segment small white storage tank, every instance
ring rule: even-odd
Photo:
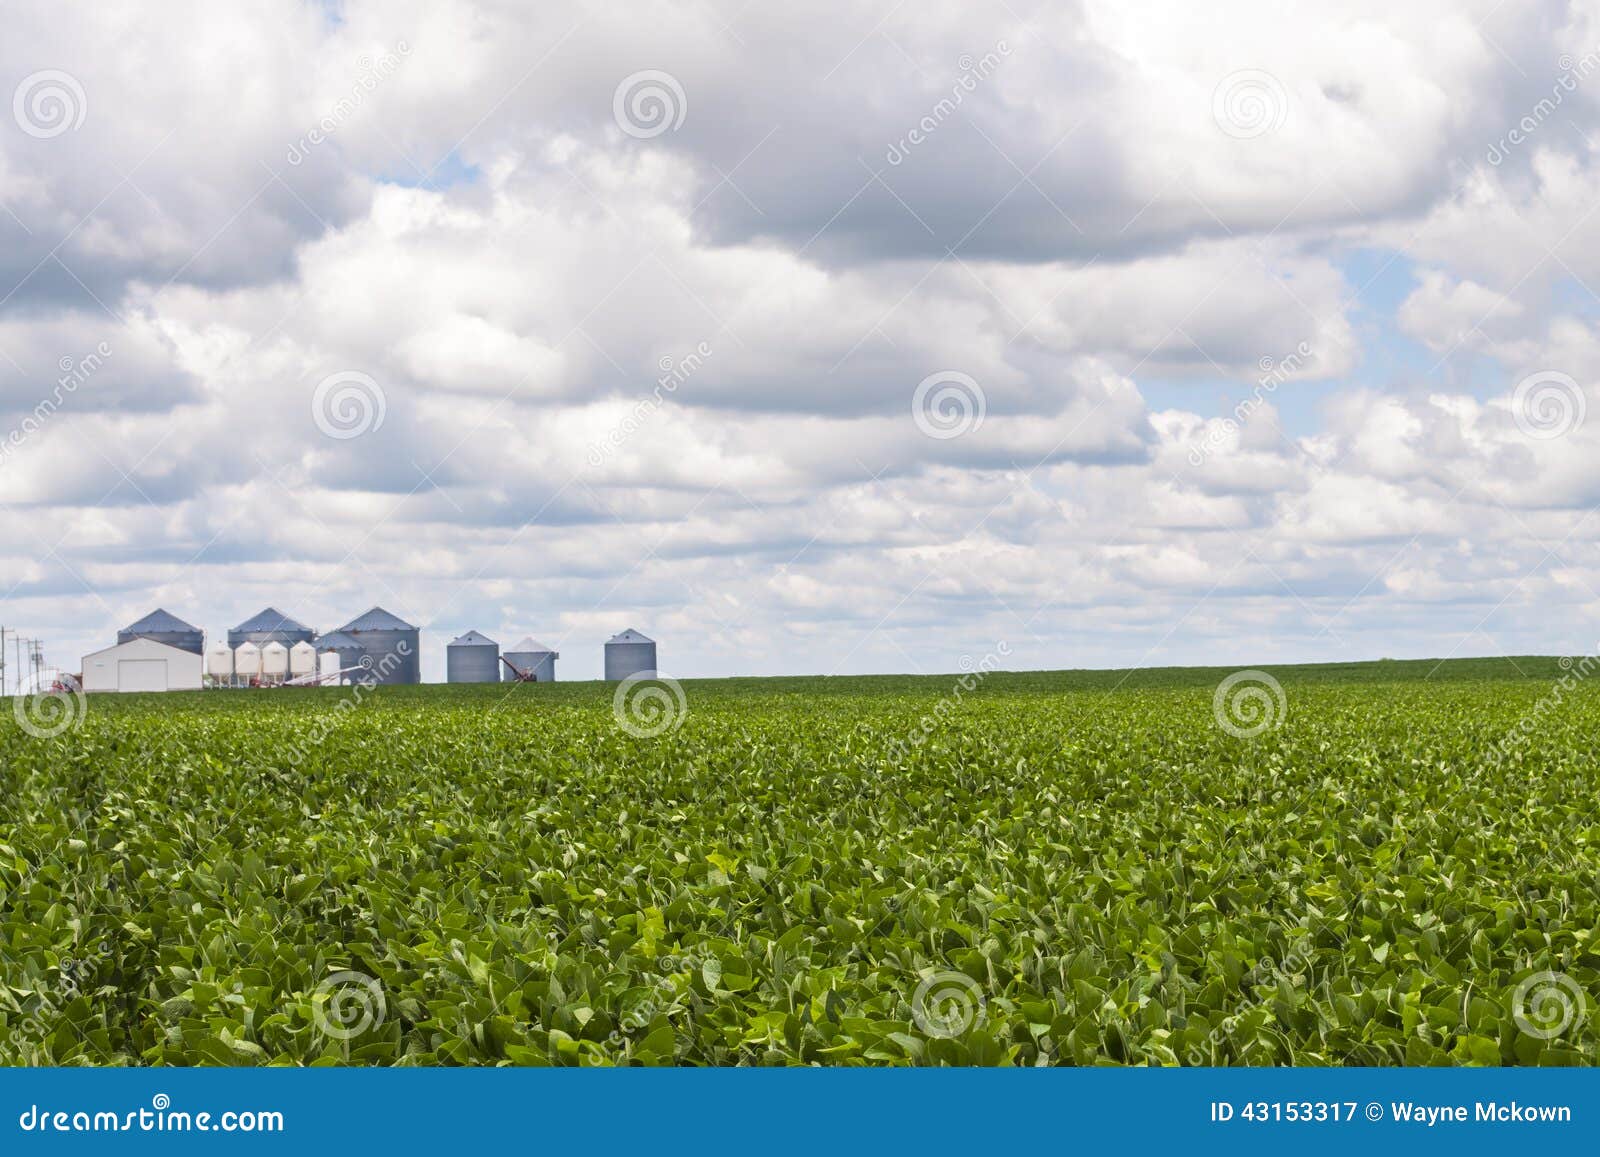
[[[276,641],[271,641],[261,648],[261,668],[263,678],[269,680],[281,680],[288,672],[288,648]]]
[[[225,642],[219,641],[208,647],[205,658],[205,671],[212,681],[225,684],[231,682],[234,669],[234,659],[233,652]]]
[[[260,677],[262,670],[261,649],[255,643],[245,642],[234,649],[234,670],[236,678],[243,683]]]
[[[309,642],[302,640],[294,644],[289,651],[289,670],[293,677],[309,676],[317,673],[318,658],[316,648]]]
[[[340,655],[334,650],[323,651],[318,657],[319,665],[318,673],[324,685],[337,685],[340,681],[338,677],[341,668]]]

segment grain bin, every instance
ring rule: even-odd
[[[369,667],[368,675],[356,677],[365,683],[368,679],[379,684],[420,684],[420,642],[418,629],[377,606],[337,629],[339,633],[353,637],[362,647],[362,664]]]
[[[291,648],[298,642],[312,643],[315,638],[315,631],[272,607],[267,607],[228,631],[228,644],[235,648],[247,641],[264,648],[269,642],[279,642],[286,648]]]
[[[292,678],[299,678],[316,674],[318,661],[316,648],[309,641],[301,640],[289,647],[289,671]]]
[[[504,659],[524,675],[537,682],[553,682],[555,678],[555,661],[560,655],[531,637],[525,637],[511,650],[504,653]],[[503,680],[510,682],[518,681],[518,675],[502,664]]]
[[[320,672],[325,676],[329,674],[328,663],[331,655],[333,663],[332,672],[348,671],[338,682],[350,683],[358,677],[360,672],[348,670],[359,666],[364,652],[360,641],[342,632],[332,632],[319,637],[315,645],[321,657]]]
[[[281,682],[287,677],[289,655],[288,648],[278,641],[270,641],[260,648],[262,675],[264,681]]]
[[[205,672],[213,684],[225,686],[231,684],[234,671],[234,659],[233,650],[224,642],[219,641],[210,645],[205,651]]]
[[[137,638],[147,638],[200,655],[204,654],[204,637],[200,629],[159,608],[118,632],[117,643],[125,643]]]
[[[447,683],[493,683],[499,681],[499,644],[475,630],[470,630],[449,643],[447,647]]]
[[[236,679],[240,682],[246,683],[259,678],[262,672],[261,650],[256,644],[247,642],[234,649],[234,670]]]
[[[604,646],[604,678],[608,681],[619,681],[636,674],[654,674],[657,670],[656,643],[635,629],[628,629],[612,637]]]
[[[318,658],[319,666],[318,671],[319,681],[325,685],[338,685],[341,681],[340,674],[341,666],[339,653],[333,650],[320,652]]]

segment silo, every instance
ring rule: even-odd
[[[287,675],[289,655],[288,648],[278,641],[271,641],[260,648],[262,677],[264,681],[282,682]]]
[[[338,633],[351,636],[362,646],[362,665],[368,665],[370,678],[378,684],[420,684],[420,646],[418,629],[379,607],[375,607],[338,629]],[[367,676],[359,676],[364,682]]]
[[[122,644],[137,638],[148,638],[201,656],[204,652],[203,634],[201,630],[161,609],[157,609],[117,633],[117,643]]]
[[[291,648],[298,642],[314,642],[315,631],[272,607],[267,607],[228,631],[228,644],[236,649],[241,643],[250,642],[262,647],[271,642],[279,642],[286,648]]]
[[[261,648],[252,643],[246,642],[234,649],[234,667],[235,677],[238,682],[248,684],[251,680],[260,678],[262,670]]]
[[[318,661],[316,648],[309,641],[301,640],[292,645],[289,650],[289,672],[293,679],[316,674]]]
[[[447,683],[493,683],[499,681],[499,644],[475,630],[470,630],[449,643],[447,647]]]
[[[612,637],[604,646],[604,678],[608,681],[619,681],[635,674],[654,674],[657,670],[656,643],[636,630],[628,629]]]
[[[504,654],[505,660],[537,682],[553,682],[555,678],[555,661],[560,655],[531,637],[526,637]],[[518,676],[502,665],[504,681],[516,681]]]
[[[332,672],[349,671],[337,681],[349,685],[361,672],[348,670],[359,666],[364,652],[361,643],[353,637],[341,632],[332,632],[319,637],[315,645],[321,657],[320,671],[324,675],[329,674],[328,663],[331,655],[333,662]]]
[[[318,669],[319,681],[324,685],[338,685],[341,681],[339,674],[341,668],[340,655],[333,650],[322,651],[318,656]]]
[[[205,671],[214,685],[230,685],[233,677],[233,651],[225,642],[217,641],[207,648],[205,655]]]

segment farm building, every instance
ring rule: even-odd
[[[248,685],[262,676],[262,655],[260,647],[250,642],[244,642],[234,649],[234,674],[237,682]]]
[[[359,643],[362,652],[361,663],[368,666],[371,680],[380,684],[420,684],[420,648],[419,629],[376,606],[337,629],[336,633],[349,636]]]
[[[298,642],[312,643],[315,638],[315,631],[272,607],[267,607],[228,631],[227,636],[228,645],[234,649],[244,642],[250,642],[259,647],[264,647],[271,642],[277,642],[290,649]]]
[[[516,681],[520,678],[538,682],[553,682],[555,678],[555,661],[560,655],[531,637],[526,637],[502,655],[510,667],[503,667],[504,681]]]
[[[475,630],[470,630],[448,643],[446,655],[448,683],[499,683],[500,653],[499,644]]]
[[[637,674],[654,674],[657,670],[656,643],[636,630],[630,628],[612,637],[604,646],[604,678],[608,681],[619,681]]]
[[[90,692],[141,692],[201,689],[204,659],[199,651],[177,647],[153,638],[137,636],[82,657],[82,682],[84,690]]]
[[[205,673],[208,682],[214,686],[225,687],[232,685],[234,672],[234,650],[225,642],[220,640],[208,645],[205,654]]]
[[[320,636],[315,643],[319,656],[319,669],[324,675],[332,671],[346,671],[340,682],[349,682],[360,673],[349,669],[360,666],[364,651],[362,643],[353,636],[337,631]]]
[[[204,651],[204,639],[202,630],[159,608],[129,626],[119,630],[117,637],[118,644],[126,643],[138,638],[146,638],[199,655]]]

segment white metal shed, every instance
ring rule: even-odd
[[[169,645],[153,639],[138,637],[83,657],[83,689],[88,692],[141,692],[201,689],[204,660],[201,654]]]

